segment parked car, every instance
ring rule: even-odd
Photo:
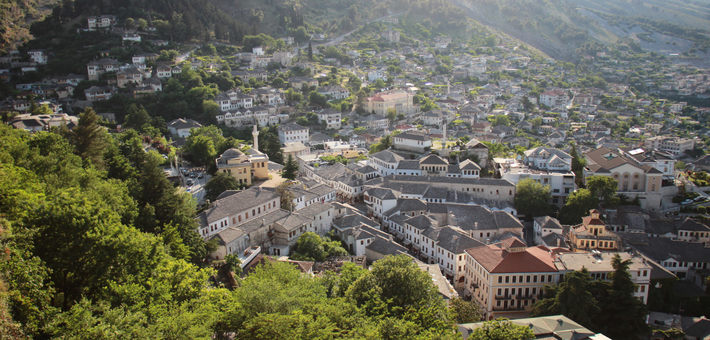
[[[695,198],[694,201],[698,202],[703,201],[705,201],[707,198],[703,196],[699,196]]]
[[[192,186],[193,185],[193,181],[192,180],[188,180],[187,183],[188,186]]]
[[[200,179],[204,177],[204,175],[205,174],[201,173],[198,175],[198,179],[199,177]]]
[[[695,201],[691,199],[686,199],[688,200],[684,200],[684,201],[680,203],[683,205],[687,205],[695,202]]]

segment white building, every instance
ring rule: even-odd
[[[465,231],[457,227],[447,226],[430,228],[424,231],[421,237],[422,243],[420,249],[420,257],[424,260],[429,262],[438,264],[442,272],[448,279],[453,281],[456,288],[464,288],[465,276],[466,250],[484,245],[483,243],[473,238]]]
[[[282,144],[288,142],[295,142],[308,143],[309,139],[309,129],[292,122],[284,125],[279,126],[278,130],[279,140]]]
[[[558,220],[549,216],[541,216],[533,218],[534,222],[534,241],[537,246],[543,244],[543,238],[551,234],[557,234],[562,236],[563,232],[562,226]]]
[[[562,90],[553,90],[551,91],[547,91],[540,94],[540,103],[547,106],[552,107],[559,105],[564,105],[569,99],[566,93]]]
[[[168,123],[167,126],[168,129],[172,135],[177,136],[181,138],[184,138],[190,135],[190,130],[194,128],[195,129],[203,126],[201,124],[191,119],[178,118]]]
[[[379,175],[383,177],[389,175],[393,174],[397,174],[397,169],[400,161],[405,158],[397,154],[390,150],[384,150],[377,153],[373,154],[369,156],[369,165],[376,169]]]
[[[572,171],[557,171],[539,170],[518,162],[516,159],[495,158],[494,160],[496,171],[499,174],[501,179],[505,179],[516,184],[521,180],[526,178],[530,178],[550,188],[552,199],[551,203],[561,207],[564,203],[566,197],[576,190],[575,175]]]
[[[411,151],[418,152],[423,152],[431,148],[432,144],[431,138],[422,133],[418,132],[404,132],[391,137],[392,141],[393,148],[401,150]]]
[[[117,24],[116,16],[112,15],[103,15],[101,16],[92,16],[87,19],[88,29],[91,30],[95,30],[98,28],[109,28]]]
[[[40,50],[31,50],[27,52],[30,56],[30,59],[34,62],[38,64],[46,64],[48,60],[48,56],[45,50],[38,49]]]
[[[317,90],[317,92],[327,97],[328,101],[344,99],[349,97],[350,93],[348,89],[343,87],[339,85],[328,85],[322,87]]]
[[[326,129],[340,129],[342,124],[341,123],[341,113],[333,109],[328,108],[320,111],[317,114],[319,124],[326,123]]]

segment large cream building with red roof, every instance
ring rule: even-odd
[[[557,284],[561,276],[555,264],[548,248],[542,246],[534,247],[528,247],[522,242],[516,238],[511,237],[504,240],[500,243],[466,249],[465,279],[465,296],[474,299],[482,306],[486,319],[491,320],[499,317],[514,318],[520,318],[529,316],[532,305],[543,297],[543,287],[548,284]]]
[[[374,114],[387,115],[387,109],[394,109],[398,113],[408,114],[416,112],[413,100],[414,95],[400,90],[383,92],[367,98],[363,102],[364,111],[376,113]]]

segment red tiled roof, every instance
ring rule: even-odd
[[[586,216],[584,217],[583,218],[583,223],[585,226],[588,225],[605,225],[605,224],[601,219],[597,218],[593,218],[590,216]]]
[[[503,246],[508,249],[513,248],[526,247],[527,245],[516,238],[514,237],[508,237],[502,241]]]
[[[495,245],[490,245],[468,249],[465,251],[491,273],[516,273],[539,272],[558,272],[546,248],[542,247],[532,247],[520,252],[509,252]]]

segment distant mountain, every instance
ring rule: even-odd
[[[648,51],[704,53],[710,46],[710,3],[706,0],[695,1],[637,0],[543,0],[536,1],[517,0],[449,0],[466,11],[467,16],[484,24],[498,29],[529,44],[558,59],[573,60],[579,58],[580,46],[582,52],[586,51],[585,46],[596,43],[610,44],[622,42],[632,49],[643,49]],[[671,38],[679,38],[687,40],[689,44],[681,44],[685,49],[666,49],[666,42]]]

